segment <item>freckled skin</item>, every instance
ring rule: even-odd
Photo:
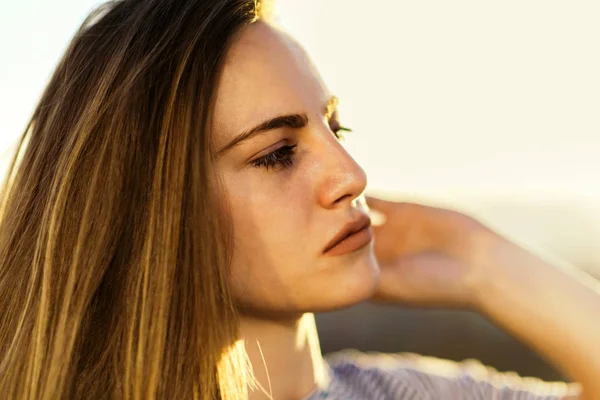
[[[215,168],[223,183],[233,228],[232,286],[236,299],[246,312],[259,315],[293,316],[309,311],[326,311],[354,304],[370,297],[376,288],[379,277],[379,267],[373,252],[373,243],[351,253],[334,257],[324,256],[323,251],[328,242],[349,222],[365,211],[360,200],[367,182],[365,173],[345,150],[330,127],[325,108],[332,96],[302,48],[284,33],[266,22],[258,22],[243,28],[229,50],[218,85],[211,132],[216,152],[240,134],[270,118],[297,113],[308,116],[308,125],[299,129],[284,127],[262,133],[242,142],[219,155]],[[253,166],[251,162],[286,145],[295,146],[291,165],[287,168],[276,166],[268,169]]]

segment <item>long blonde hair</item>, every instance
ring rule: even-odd
[[[4,184],[0,206],[0,395],[8,399],[111,398],[237,399],[246,397],[247,380],[245,352],[238,342],[238,315],[227,284],[229,258],[227,217],[218,214],[218,187],[214,178],[210,138],[207,130],[216,84],[228,43],[240,28],[258,19],[259,3],[255,0],[121,0],[102,6],[86,19],[59,63],[26,128]]]

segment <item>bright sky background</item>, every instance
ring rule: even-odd
[[[437,192],[542,192],[599,195],[600,189],[600,2],[527,1],[398,1],[301,0],[284,2],[288,26],[307,46],[330,86],[339,93],[345,108],[342,116],[357,132],[354,154],[368,168],[373,185],[404,191]]]
[[[423,193],[509,193],[534,192],[600,196],[600,117],[600,2],[531,1],[513,0],[498,2],[465,1],[335,0],[280,0],[278,4],[282,21],[308,49],[329,85],[341,97],[344,122],[356,131],[349,148],[370,173],[371,187]],[[94,0],[21,0],[4,4],[0,19],[0,150],[6,148],[22,130],[51,72],[75,30],[88,12],[100,2]]]
[[[387,189],[402,194],[443,198],[532,199],[532,207],[565,199],[600,199],[600,1],[515,0],[492,1],[312,0],[279,0],[281,22],[305,45],[331,89],[340,97],[342,123],[354,129],[347,147],[369,173],[371,189]],[[22,130],[50,74],[78,25],[98,1],[90,0],[18,0],[3,5],[0,20],[0,153],[9,146]],[[550,214],[567,225],[578,217],[586,224],[586,218],[549,212],[538,217],[538,231]],[[502,225],[503,215],[497,210],[490,214]],[[513,214],[514,226],[527,227]]]

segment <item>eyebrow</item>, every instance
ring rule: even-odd
[[[274,117],[262,122],[256,126],[239,134],[228,144],[219,150],[217,154],[220,155],[243,141],[248,139],[256,135],[267,131],[284,127],[295,129],[299,129],[305,127],[308,123],[308,116],[304,113],[300,114],[291,114]],[[327,103],[324,110],[324,115],[330,120],[337,107],[339,101],[337,97],[333,96]]]
[[[308,118],[306,114],[292,114],[288,115],[279,116],[269,119],[246,131],[245,131],[237,136],[228,144],[219,150],[218,154],[221,154],[243,141],[248,139],[260,133],[271,130],[286,127],[297,129],[305,127],[308,123]]]

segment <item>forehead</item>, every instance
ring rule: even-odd
[[[216,143],[221,143],[238,133],[269,118],[292,113],[309,113],[314,110],[320,111],[328,98],[328,92],[318,73],[305,52],[296,42],[283,32],[265,22],[260,21],[243,28],[233,42],[227,54],[217,88],[214,116],[212,126]]]

